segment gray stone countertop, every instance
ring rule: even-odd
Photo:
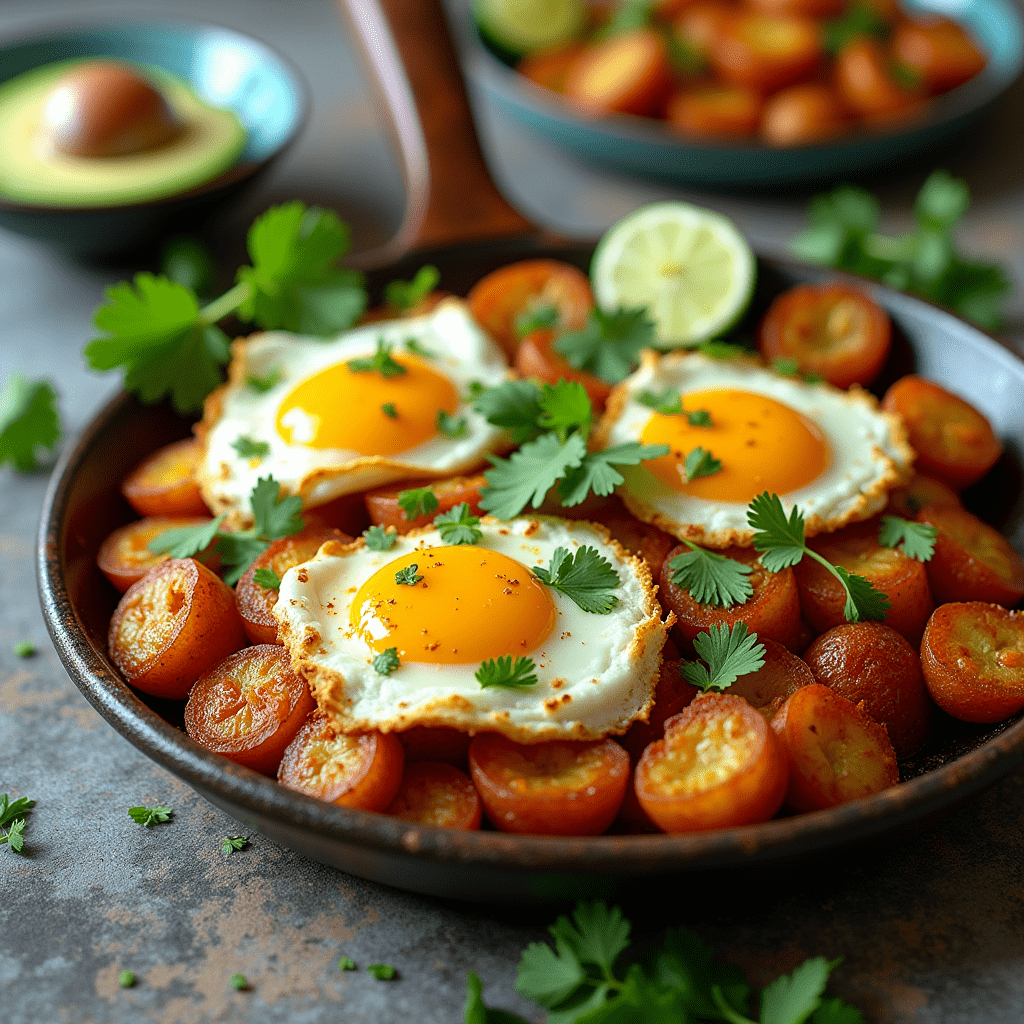
[[[47,477],[0,472],[0,793],[34,797],[24,859],[0,847],[0,1012],[10,1024],[109,1022],[370,1022],[400,1020],[442,1024],[461,1020],[467,969],[481,975],[489,1003],[541,1020],[512,988],[519,954],[563,908],[508,910],[438,901],[390,890],[326,868],[253,834],[250,847],[225,857],[219,843],[240,826],[127,744],[91,709],[69,679],[48,642],[36,599],[33,544]],[[845,957],[831,987],[879,1024],[1007,1024],[1024,1019],[1024,771],[1016,773],[928,831],[851,856],[829,856],[797,876],[781,871],[712,888],[684,877],[652,894],[639,887],[624,903],[639,945],[654,942],[666,925],[687,924],[761,984],[809,956]],[[359,249],[383,242],[401,217],[401,182],[359,66],[328,0],[302,2],[149,0],[101,5],[7,0],[0,9],[0,34],[61,20],[70,13],[196,17],[241,28],[271,41],[302,66],[312,85],[316,115],[303,140],[261,191],[212,232],[222,256],[234,258],[245,222],[267,203],[296,195],[332,205],[353,222]],[[55,380],[68,435],[78,431],[117,387],[116,380],[87,371],[79,355],[103,287],[134,269],[75,266],[8,234],[0,238],[0,379],[15,370]],[[640,202],[686,192],[638,183],[584,168],[481,105],[477,112],[494,173],[513,201],[537,223],[569,234],[591,235]],[[1024,85],[1018,83],[980,130],[942,156],[941,164],[966,177],[977,199],[963,232],[966,245],[1010,263],[1017,281],[1008,338],[1022,342],[1024,167]],[[753,200],[687,195],[725,210],[763,248],[782,250],[801,222],[805,195]],[[906,221],[911,198],[929,168],[913,165],[875,181],[892,227]],[[173,805],[173,821],[148,830],[130,821],[130,804]],[[395,981],[375,981],[362,968],[383,961],[399,969]],[[11,645],[28,638],[39,647],[33,658],[15,658]],[[251,987],[239,993],[228,982],[232,974],[244,973]],[[118,973],[133,970],[138,984],[120,989]],[[336,965],[345,954],[361,969],[343,974]]]

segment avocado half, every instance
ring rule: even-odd
[[[184,192],[215,178],[235,162],[246,146],[247,134],[234,112],[206,105],[187,85],[158,68],[142,66],[138,68],[161,92],[183,127],[179,135],[165,145],[143,153],[108,158],[72,157],[54,151],[40,138],[39,125],[44,102],[57,80],[82,61],[59,62],[18,76],[0,87],[0,179],[0,198],[38,205],[102,207],[158,199]]]

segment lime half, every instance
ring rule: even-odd
[[[756,260],[746,241],[729,219],[712,211],[681,202],[660,202],[643,207],[614,224],[600,240],[591,264],[591,280],[598,306],[607,311],[645,306],[656,325],[655,342],[661,348],[695,345],[716,337],[730,328],[741,317],[752,296],[756,274]]]
[[[555,47],[576,39],[583,32],[588,16],[585,0],[475,0],[473,7],[478,26],[487,39],[503,50],[515,56],[522,56],[536,51]]]

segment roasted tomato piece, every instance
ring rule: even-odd
[[[898,758],[907,757],[919,750],[927,740],[931,710],[921,670],[921,660],[916,649],[888,626],[873,621],[842,624],[819,636],[803,655],[816,680],[860,707],[875,720],[885,726],[889,739]]]
[[[486,275],[473,286],[466,300],[475,319],[512,358],[519,343],[519,331],[515,323],[520,316],[548,307],[556,309],[558,327],[565,330],[579,330],[584,326],[595,303],[587,275],[570,264],[550,259],[533,259],[506,265]]]
[[[921,474],[915,474],[908,485],[890,492],[887,512],[905,519],[913,520],[924,506],[929,504],[948,505],[960,507],[959,495],[951,488],[942,482]]]
[[[123,593],[154,567],[169,558],[168,554],[150,551],[149,543],[164,532],[173,529],[202,526],[210,522],[209,515],[202,517],[182,518],[148,517],[128,524],[113,531],[102,543],[97,554],[97,565],[109,581]],[[211,551],[200,554],[202,559],[216,561]]]
[[[405,751],[406,762],[419,761],[442,761],[459,768],[465,768],[468,764],[468,750],[471,738],[468,734],[448,727],[433,727],[417,726],[400,733],[399,737]]]
[[[937,604],[952,601],[983,601],[1009,606],[1014,605],[1024,597],[1024,562],[1007,540],[999,532],[964,509],[955,506],[928,504],[918,514],[918,520],[931,525],[938,530],[933,557],[925,566],[930,587]]]
[[[363,498],[372,524],[395,529],[396,533],[403,534],[420,527],[429,525],[437,514],[449,511],[457,505],[467,502],[473,515],[480,516],[485,514],[479,507],[481,489],[487,484],[483,474],[430,481],[407,481],[365,492]],[[429,487],[438,502],[438,507],[428,514],[421,514],[410,520],[399,502],[399,497],[404,491]]]
[[[930,381],[915,375],[907,375],[895,382],[886,392],[882,401],[882,409],[900,414],[906,427],[911,445],[917,454],[916,469],[960,490],[983,477],[1001,456],[1002,446],[985,417],[970,404]]]
[[[274,775],[285,750],[316,706],[306,683],[293,672],[287,652],[280,646],[261,645],[242,650],[228,657],[200,677],[190,693],[184,716],[186,731],[200,745],[235,762],[267,775]]]
[[[672,72],[667,46],[659,33],[652,29],[640,29],[615,35],[586,47],[568,72],[564,87],[565,95],[589,110],[647,115],[652,114],[661,106],[671,86]]]
[[[873,520],[847,527],[833,534],[817,536],[809,542],[811,547],[831,563],[866,579],[877,589],[887,595],[890,605],[884,621],[914,645],[918,644],[926,622],[934,607],[925,564],[896,549],[884,547],[878,542],[878,520]],[[803,615],[815,631],[820,633],[846,622],[845,614],[846,592],[838,579],[816,560],[805,557],[794,569]]]
[[[515,355],[515,369],[520,376],[554,384],[561,380],[574,381],[582,384],[596,412],[602,411],[612,386],[586,370],[578,370],[554,349],[556,333],[548,328],[541,328],[526,334],[522,339]]]
[[[764,665],[757,671],[740,676],[728,689],[730,694],[744,699],[765,717],[770,720],[790,695],[802,686],[810,685],[816,680],[806,662],[780,644],[768,638],[759,636],[758,640],[764,647]]]
[[[466,831],[479,829],[482,816],[480,799],[470,779],[465,773],[445,762],[416,761],[405,766],[400,787],[384,813],[415,823],[453,828]]]
[[[186,439],[166,446],[151,454],[126,477],[121,486],[121,493],[140,516],[188,517],[209,516],[209,511],[200,494],[195,475],[202,453],[199,443],[194,439]]]
[[[761,353],[770,362],[782,359],[794,359],[802,372],[816,374],[840,389],[855,383],[867,385],[875,378],[886,361],[891,346],[891,324],[887,314],[870,298],[860,290],[837,284],[796,286],[774,300],[760,325],[758,342]]]
[[[964,28],[956,22],[946,18],[933,18],[926,21],[906,20],[897,25],[890,43],[893,55],[900,65],[918,77],[932,95],[945,92],[973,78],[983,70],[987,62],[985,55]]]
[[[746,602],[726,608],[698,603],[686,588],[672,582],[676,571],[671,564],[678,555],[684,555],[692,549],[680,544],[670,552],[664,563],[660,577],[659,598],[664,606],[676,614],[676,636],[683,641],[682,650],[691,657],[693,653],[693,641],[699,633],[706,632],[711,624],[724,623],[730,627],[742,620],[750,632],[772,639],[791,649],[797,646],[801,632],[799,596],[792,568],[787,568],[777,573],[768,572],[761,564],[757,553],[750,548],[733,547],[723,550],[720,554],[751,566],[752,570],[748,578],[753,588],[753,595]]]
[[[544,51],[528,55],[516,65],[517,72],[538,85],[556,92],[564,92],[567,77],[570,70],[585,49],[579,44],[572,44],[555,50]]]
[[[961,720],[978,723],[998,722],[1024,708],[1024,619],[1020,612],[1010,611],[999,605],[976,602],[946,603],[936,609],[926,628],[921,648],[922,669],[930,695],[945,712]]]
[[[340,530],[307,526],[297,534],[275,541],[257,558],[243,575],[236,586],[236,604],[247,635],[254,644],[277,644],[277,621],[273,613],[279,594],[277,587],[265,587],[256,582],[255,575],[260,569],[270,569],[280,578],[290,569],[314,557],[323,543],[334,540],[344,543],[353,539]]]
[[[699,694],[683,712],[666,722],[665,738],[649,745],[634,771],[636,794],[645,812],[664,832],[673,833],[713,830],[769,820],[781,806],[787,788],[787,766],[785,754],[763,716],[741,698],[726,694]]]
[[[284,753],[278,771],[278,781],[287,787],[336,805],[372,811],[383,811],[389,806],[401,784],[404,762],[403,747],[394,734],[375,732],[356,735],[342,733],[326,716],[315,714],[308,719]]]
[[[788,753],[790,771],[786,802],[796,810],[805,811],[823,809],[875,794],[898,783],[896,756],[884,728],[851,702],[823,685],[816,683],[796,690],[772,720],[771,726]]]
[[[552,741],[528,745],[516,743],[499,734],[483,732],[472,740],[469,752],[470,771],[488,819],[497,829],[505,832],[553,835],[598,835],[607,830],[616,816],[630,778],[628,753],[611,738],[592,742]]]
[[[742,86],[703,84],[675,92],[666,104],[665,117],[669,125],[699,138],[737,138],[751,136],[756,132],[762,116],[765,101],[758,90]]]
[[[807,83],[788,87],[774,94],[765,103],[760,125],[760,135],[768,143],[779,146],[791,146],[808,145],[833,138],[848,128],[849,118],[835,90],[827,85],[816,83]]]
[[[852,111],[870,121],[885,123],[910,115],[923,105],[925,98],[920,86],[903,84],[897,79],[890,56],[881,42],[866,36],[857,36],[844,46],[837,55],[834,67],[834,81],[841,100]]]
[[[665,724],[668,719],[680,713],[700,692],[697,688],[686,682],[682,674],[682,662],[677,659],[666,659],[662,663],[658,680],[655,687],[654,702],[647,721],[638,720],[633,722],[628,731],[619,740],[630,755],[631,761],[635,763],[651,743],[663,737]]]
[[[739,13],[725,22],[711,49],[711,59],[715,69],[724,81],[735,86],[748,87],[767,93],[810,79],[819,66],[823,56],[820,28],[812,19],[800,17]]]
[[[246,636],[235,607],[234,592],[209,569],[194,559],[170,559],[159,564],[124,594],[115,611],[109,627],[108,644],[111,659],[130,685],[158,697],[184,699],[198,677],[229,655],[246,646]]]

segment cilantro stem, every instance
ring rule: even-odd
[[[716,984],[711,986],[711,995],[716,1007],[729,1024],[756,1024],[756,1023],[738,1012],[726,1001],[720,986]]]
[[[805,545],[804,550],[805,554],[810,556],[816,560],[828,570],[841,584],[845,593],[849,596],[849,588],[842,575],[832,563],[822,555]]]
[[[207,324],[214,324],[234,311],[252,296],[253,287],[248,281],[242,281],[233,286],[229,291],[200,310],[200,318]]]

